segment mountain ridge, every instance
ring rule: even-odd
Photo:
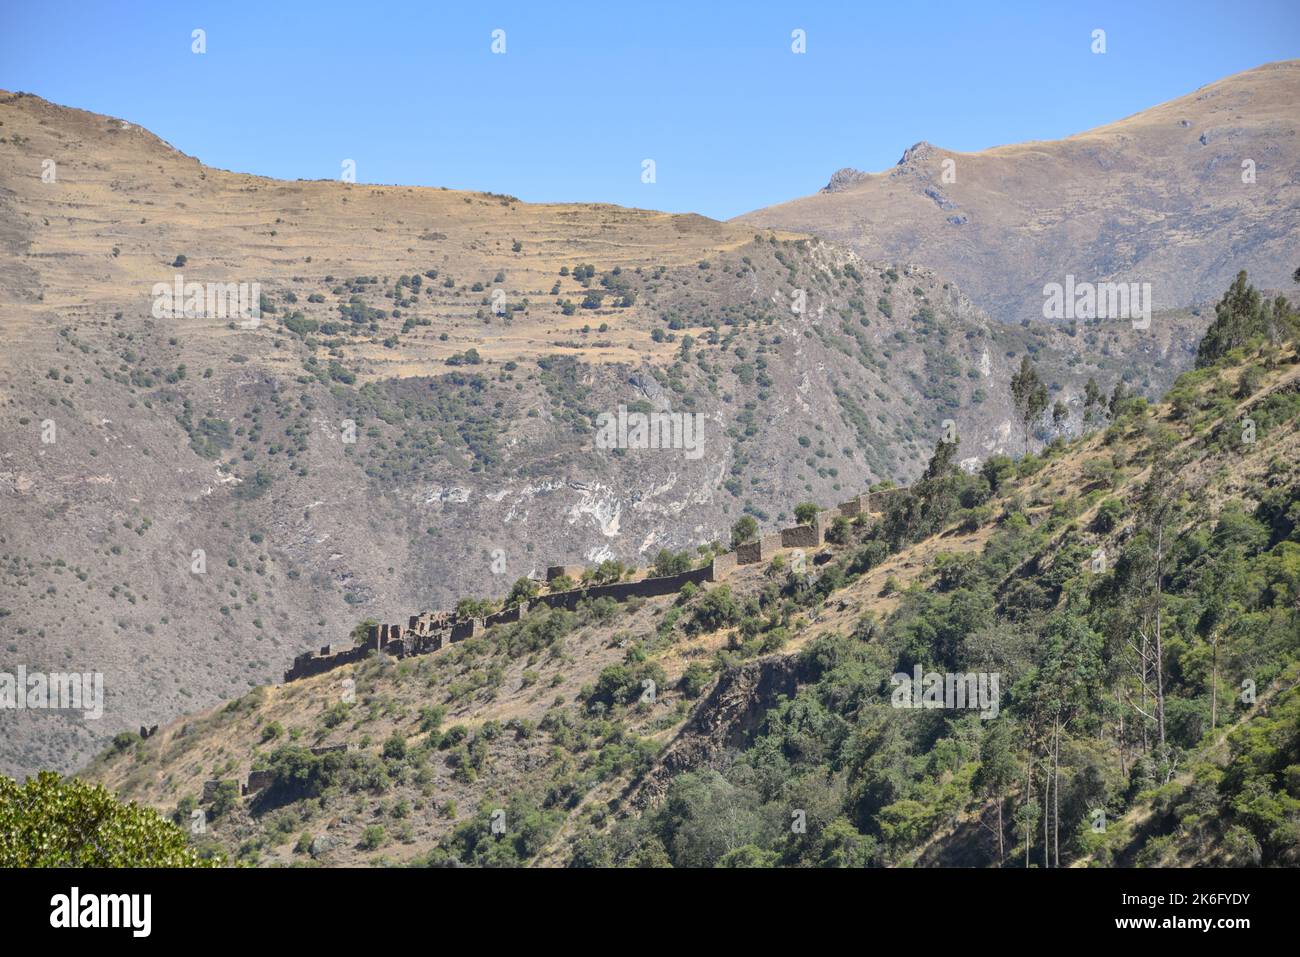
[[[1057,140],[1032,140],[964,153],[921,142],[906,150],[899,163],[887,170],[842,178],[840,187],[737,216],[733,222],[801,230],[846,244],[866,258],[913,262],[933,268],[957,282],[990,315],[1010,322],[1043,319],[1041,288],[1070,274],[1093,281],[1140,281],[1152,283],[1158,308],[1177,308],[1211,301],[1242,267],[1266,287],[1283,288],[1288,280],[1287,253],[1300,235],[1300,119],[1292,106],[1300,96],[1300,60],[1264,64],[1116,121]],[[1242,183],[1247,160],[1252,183]]]

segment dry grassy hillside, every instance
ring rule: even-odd
[[[184,276],[193,281],[246,281],[291,288],[305,276],[388,274],[404,262],[437,268],[469,285],[505,270],[509,280],[501,285],[512,299],[545,297],[561,266],[593,261],[602,267],[691,264],[751,241],[754,230],[692,215],[678,215],[593,204],[525,204],[507,196],[435,189],[312,181],[285,182],[209,168],[127,121],[58,106],[36,97],[0,92],[6,165],[3,182],[5,268],[0,276],[7,335],[18,341],[36,326],[40,315],[105,320],[129,303],[148,310],[153,283],[172,280],[175,255],[187,255]],[[440,316],[451,334],[449,340],[408,344],[400,363],[375,351],[373,375],[436,373],[443,358],[472,344],[493,357],[514,359],[549,351],[548,338],[572,332],[583,323],[554,309],[534,310],[487,338],[473,315],[479,303],[462,289]],[[591,354],[602,361],[633,361],[672,349],[651,343],[634,307],[617,329],[619,346]],[[192,336],[222,337],[224,322],[200,319],[189,321]],[[53,183],[41,181],[47,158],[55,162]]]
[[[529,205],[498,195],[327,182],[283,182],[207,168],[128,122],[51,104],[33,95],[0,95],[0,467],[0,616],[11,636],[0,651],[0,668],[104,673],[107,711],[99,722],[61,713],[21,713],[0,745],[0,771],[74,767],[120,730],[161,723],[273,679],[299,651],[341,639],[362,619],[507,592],[515,577],[540,574],[548,563],[612,558],[643,566],[662,548],[690,548],[723,537],[741,513],[775,525],[801,500],[834,500],[877,481],[916,476],[947,418],[959,425],[971,460],[1018,447],[1005,382],[1027,352],[1070,415],[1039,437],[1079,430],[1085,380],[1158,394],[1191,359],[1190,345],[1207,319],[1190,311],[1157,318],[1149,331],[1109,322],[1062,329],[995,324],[944,276],[920,267],[869,262],[834,244],[700,218],[594,205]],[[596,449],[592,423],[619,406],[701,414],[707,434],[701,451]],[[264,307],[256,326],[224,318],[155,316],[155,288],[181,274],[188,283],[259,283]]]
[[[1041,320],[1045,283],[1065,283],[1067,273],[1082,281],[1149,282],[1158,308],[1175,308],[1215,298],[1243,267],[1264,287],[1284,288],[1293,269],[1300,217],[1300,61],[1284,61],[1241,73],[1114,123],[1059,140],[1005,145],[975,153],[960,153],[923,142],[908,149],[896,168],[871,175],[843,169],[822,192],[740,216],[734,222],[802,230],[845,244],[868,258],[921,263],[950,277],[989,314],[1004,321]],[[1254,182],[1243,183],[1243,161],[1253,161]]]
[[[124,742],[84,772],[121,794],[187,820],[199,808],[213,819],[196,843],[262,865],[390,863],[592,863],[593,848],[658,806],[675,777],[688,771],[727,770],[741,757],[756,775],[768,758],[751,754],[778,709],[788,748],[815,759],[819,720],[813,703],[781,706],[850,644],[888,671],[894,660],[883,643],[897,613],[915,614],[918,600],[951,593],[981,560],[1010,569],[993,587],[1002,608],[1014,615],[1027,586],[1048,596],[1043,613],[1103,579],[1087,557],[1101,547],[1119,560],[1141,519],[1138,503],[1156,459],[1178,461],[1178,492],[1192,511],[1185,532],[1212,527],[1219,517],[1297,486],[1296,394],[1300,391],[1300,358],[1293,349],[1271,350],[1250,378],[1231,365],[1195,374],[1165,405],[1138,403],[1106,428],[1001,469],[996,493],[932,535],[862,560],[889,515],[864,515],[799,567],[788,550],[769,563],[739,567],[721,583],[650,600],[593,603],[573,616],[537,614],[438,652],[402,661],[376,659],[280,687],[262,688],[203,714],[175,721],[147,741]],[[879,863],[986,865],[996,861],[987,796],[967,795],[931,831],[880,849]],[[1066,776],[1115,775],[1125,756],[1107,751],[1110,729],[1070,746]],[[201,801],[203,781],[244,781],[251,769],[275,767],[276,785],[253,797]],[[1222,844],[1202,834],[1197,845],[1181,832],[1159,844],[1164,863],[1222,862]],[[1094,855],[1137,854],[1147,839],[1128,819],[1091,845]],[[714,809],[734,816],[731,851],[757,829],[737,790],[734,805]],[[867,753],[902,733],[865,717],[855,732]],[[1189,748],[1177,765],[1228,761],[1223,739],[1209,736],[1204,752]],[[1010,655],[989,630],[966,636],[968,654]],[[774,807],[811,800],[794,780],[783,780]],[[815,849],[834,812],[818,808],[805,844]],[[974,764],[939,776],[946,789],[968,787]],[[1266,711],[1264,700],[1225,719],[1241,729]],[[1161,791],[1168,806],[1193,783],[1186,773]],[[1259,436],[1245,445],[1235,437],[1247,415],[1259,420]],[[823,800],[855,793],[836,769]],[[342,756],[311,758],[301,749],[348,745]],[[868,682],[854,694],[887,698],[890,690]],[[927,768],[937,755],[917,754],[905,775]],[[666,863],[632,847],[625,862]],[[654,700],[637,697],[647,676],[657,683]],[[711,622],[732,602],[741,609],[720,626]],[[1017,701],[1013,673],[1006,676],[1007,708]],[[972,733],[953,717],[954,737]],[[834,684],[809,696],[835,696]],[[499,812],[505,829],[491,830]]]

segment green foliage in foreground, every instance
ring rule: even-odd
[[[203,860],[188,846],[185,833],[151,809],[117,801],[105,788],[72,778],[64,779],[54,772],[43,772],[21,784],[0,776],[0,867],[194,867],[215,866],[213,861]]]

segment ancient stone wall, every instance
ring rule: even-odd
[[[721,555],[715,555],[712,561],[712,574],[710,580],[715,582],[719,580],[737,567],[737,558],[735,552],[728,552]]]
[[[548,582],[559,577],[567,577],[576,582],[580,581],[586,570],[586,566],[580,565],[557,565],[555,566],[548,566],[546,576]]]
[[[242,786],[242,795],[247,796],[255,794],[270,786],[274,780],[274,772],[267,770],[256,770],[250,772],[247,782]]]
[[[450,628],[454,618],[454,613],[443,611],[432,612],[428,611],[417,615],[410,616],[408,623],[408,632],[413,632],[418,635],[423,636],[430,635]]]
[[[782,535],[779,531],[761,537],[754,541],[745,543],[737,547],[736,552],[737,563],[741,565],[750,564],[770,560],[782,546]]]
[[[363,660],[372,649],[366,643],[328,656],[315,656],[309,653],[296,657],[292,667],[284,673],[286,682],[322,673],[347,664]]]
[[[392,642],[400,641],[403,637],[405,631],[403,626],[398,624],[382,624],[373,626],[368,629],[366,646],[368,650],[383,650]]]
[[[855,517],[865,511],[864,496],[857,496],[845,502],[839,504],[838,509],[839,514],[851,518]]]
[[[620,601],[635,597],[653,597],[675,593],[688,583],[701,583],[714,581],[714,569],[712,563],[699,568],[690,570],[676,575],[597,585],[557,593],[538,596],[532,600],[533,604],[543,604],[553,608],[558,607],[573,611],[581,601],[605,597]]]
[[[521,620],[526,614],[529,607],[529,601],[522,601],[516,605],[503,609],[488,616],[484,620],[484,625],[490,627],[497,624],[512,623]]]
[[[354,647],[322,646],[318,655],[307,653],[297,656],[283,678],[288,682],[362,660],[372,651],[402,657],[439,651],[446,645],[477,636],[491,626],[519,622],[533,608],[541,606],[574,610],[583,601],[606,597],[617,601],[674,594],[688,583],[699,584],[718,581],[740,565],[769,561],[782,548],[820,548],[827,530],[838,516],[854,518],[867,513],[880,514],[898,497],[909,493],[905,487],[866,493],[817,514],[812,523],[784,529],[740,545],[734,551],[713,557],[709,564],[677,575],[579,587],[559,593],[543,594],[483,617],[460,619],[454,613],[426,611],[409,617],[407,625],[383,624],[370,627],[365,643]],[[579,582],[587,568],[580,565],[559,565],[547,567],[547,581],[563,576]]]
[[[821,528],[814,525],[798,525],[793,527],[782,530],[780,534],[782,547],[790,548],[795,547],[816,547],[821,544],[822,536]]]
[[[454,643],[478,636],[484,629],[484,622],[482,618],[475,617],[458,621],[453,624],[449,634],[449,641]]]
[[[866,501],[867,511],[876,514],[883,514],[896,499],[910,493],[908,488],[897,488],[866,493]]]
[[[275,772],[268,769],[251,770],[246,782],[241,787],[242,796],[251,797],[271,786],[274,782]],[[332,753],[347,752],[350,746],[345,743],[333,745],[310,747],[310,753],[314,756],[320,756]],[[203,803],[209,803],[215,796],[216,788],[220,785],[220,781],[205,781]]]
[[[449,639],[450,633],[450,628],[429,634],[413,634],[405,641],[405,652],[409,655],[416,655],[430,653],[441,649]]]

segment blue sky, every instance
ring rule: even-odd
[[[0,2],[0,86],[136,122],[210,165],[290,179],[338,177],[342,159],[356,160],[358,181],[483,189],[535,201],[600,201],[725,217],[815,191],[839,166],[885,169],[918,139],[965,152],[1018,140],[1055,138],[1109,122],[1264,62],[1300,56],[1300,1],[955,4],[951,3],[673,3],[394,3],[372,2],[68,3],[55,0]],[[791,53],[791,30],[806,30],[807,53]],[[1106,30],[1107,53],[1089,52],[1094,28]],[[207,53],[191,53],[191,31],[206,30]],[[641,183],[641,162],[656,161],[657,183]],[[505,30],[506,54],[491,53],[492,30]]]

